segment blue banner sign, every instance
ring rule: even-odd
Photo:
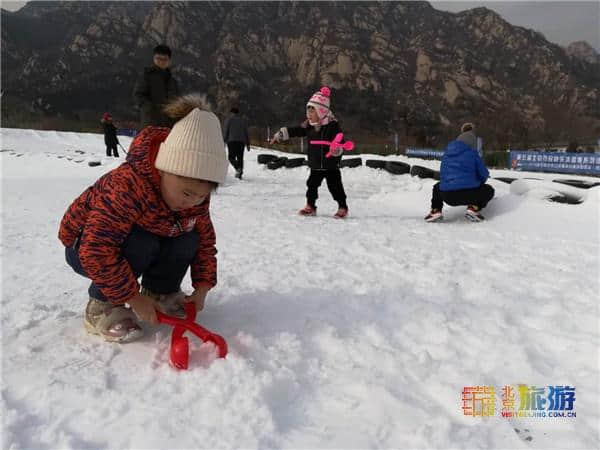
[[[135,137],[137,134],[137,130],[132,129],[120,128],[122,129],[118,129],[117,134],[122,136],[126,136]]]
[[[600,154],[592,153],[565,153],[510,150],[508,160],[508,167],[514,170],[523,171],[533,171],[563,173],[586,174],[600,175]]]
[[[424,149],[406,148],[406,156],[409,156],[425,158],[442,159],[445,150],[428,149]],[[481,138],[478,138],[477,146],[478,146],[477,152],[482,157],[482,142]]]
[[[444,153],[444,150],[427,149],[423,149],[407,148],[406,151],[406,156],[423,157],[428,158],[441,159]]]

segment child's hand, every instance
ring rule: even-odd
[[[345,149],[341,146],[339,146],[330,151],[330,152],[333,157],[338,157],[343,154],[344,150]]]
[[[129,300],[127,301],[139,319],[153,324],[159,323],[156,316],[156,310],[157,306],[153,299],[148,296],[143,295],[138,293],[138,294]]]
[[[270,141],[269,141],[271,145],[275,143],[276,142],[286,141],[290,137],[288,135],[287,128],[283,127],[279,131],[275,133]]]
[[[208,291],[208,287],[203,287],[195,290],[191,295],[186,297],[184,301],[187,302],[195,302],[196,311],[200,311],[203,310],[206,297]]]

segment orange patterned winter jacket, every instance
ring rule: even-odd
[[[135,225],[147,231],[163,237],[175,237],[195,229],[199,235],[199,247],[191,266],[192,285],[195,289],[204,286],[211,288],[216,284],[216,258],[215,235],[209,212],[210,196],[201,205],[182,211],[171,211],[162,198],[160,191],[160,177],[154,165],[160,143],[166,139],[170,129],[158,127],[145,127],[132,143],[125,163],[101,177],[69,206],[61,222],[58,237],[66,247],[73,246],[79,237],[79,253],[81,264],[90,278],[112,303],[125,303],[139,291],[139,285],[128,263],[121,254],[121,246]]]

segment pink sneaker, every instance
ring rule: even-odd
[[[341,218],[345,218],[348,214],[348,208],[339,208],[337,212],[335,213],[334,218],[341,219]]]
[[[424,219],[427,222],[437,222],[443,220],[443,218],[442,211],[438,209],[432,209],[430,212]]]
[[[305,207],[300,210],[299,210],[298,214],[302,215],[303,216],[315,216],[316,214],[316,208],[311,206],[307,204]]]

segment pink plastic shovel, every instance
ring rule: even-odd
[[[158,321],[173,327],[171,339],[170,360],[172,365],[178,369],[187,370],[189,359],[189,345],[188,338],[183,336],[186,331],[189,331],[205,342],[211,342],[217,347],[219,358],[224,358],[228,352],[227,344],[223,337],[206,329],[195,322],[196,312],[195,304],[192,301],[184,305],[186,313],[186,319],[181,319],[156,311]]]
[[[341,143],[343,137],[343,133],[337,133],[333,141],[329,142],[330,141],[310,141],[311,144],[320,145],[329,145],[329,152],[325,156],[327,158],[331,157],[333,153],[336,149],[341,148],[346,151],[350,151],[354,149],[354,141],[348,141]]]

